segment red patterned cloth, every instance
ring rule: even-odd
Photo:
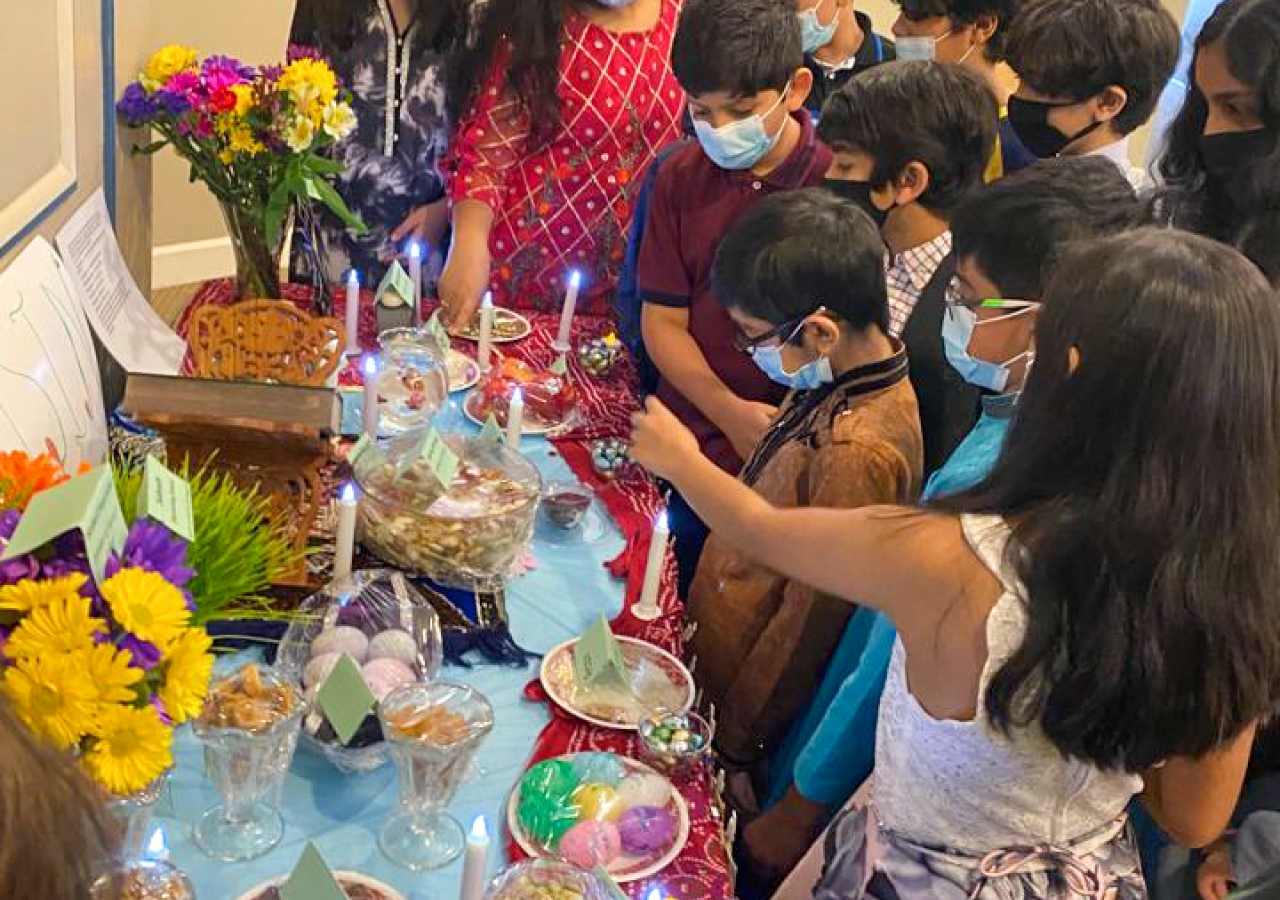
[[[679,137],[684,96],[668,62],[681,0],[663,0],[657,25],[644,32],[615,33],[595,25],[569,6],[565,15],[557,94],[562,121],[548,140],[532,140],[528,113],[504,88],[510,46],[501,46],[471,110],[463,117],[442,167],[450,179],[451,200],[477,199],[495,211],[490,240],[493,297],[496,304],[547,310],[559,308],[569,270],[579,269],[585,279],[579,308],[589,313],[606,314],[626,247],[633,195],[640,188],[642,174],[659,149]]]
[[[667,553],[658,602],[664,614],[652,622],[638,621],[628,612],[641,591],[653,521],[665,504],[652,478],[634,468],[611,480],[601,479],[591,461],[589,442],[603,438],[628,436],[631,413],[635,410],[635,370],[625,357],[606,379],[590,377],[573,353],[567,359],[571,376],[580,393],[578,420],[572,431],[554,440],[554,445],[580,480],[591,484],[626,538],[626,549],[607,565],[614,576],[627,579],[624,611],[611,625],[616,634],[642,639],[682,658],[683,605],[677,595],[675,555]],[[627,886],[627,893],[640,900],[651,885],[661,883],[665,896],[682,900],[728,900],[734,893],[719,821],[714,805],[711,771],[705,770],[674,780],[689,807],[691,828],[688,842],[678,857],[651,882],[641,881]],[[638,758],[641,752],[635,733],[594,727],[551,705],[552,720],[536,738],[528,765],[555,756],[589,750],[606,750]],[[526,340],[497,348],[543,370],[559,355],[550,345],[559,320],[556,314],[530,313],[533,332]],[[178,334],[185,334],[191,313],[203,305],[232,303],[235,283],[226,280],[208,282],[202,287],[178,323]],[[607,319],[583,315],[575,318],[570,343],[575,347],[582,338],[598,336],[612,329]],[[360,342],[367,349],[376,348],[376,314],[370,294],[361,298]],[[302,308],[309,307],[310,289],[289,285],[282,293]],[[526,688],[525,697],[533,702],[550,703],[537,679]],[[335,299],[335,317],[343,317],[344,290]],[[507,851],[512,860],[524,857],[512,842]],[[343,376],[359,378],[349,370]]]

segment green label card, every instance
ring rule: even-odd
[[[451,343],[449,335],[440,321],[438,309],[426,323],[424,327],[426,332],[437,344],[442,357],[447,356]]]
[[[366,717],[373,709],[377,701],[364,679],[358,666],[349,655],[343,654],[317,692],[316,697],[318,703],[342,744],[347,744],[358,730]]]
[[[339,883],[314,843],[309,842],[294,869],[286,881],[279,886],[278,891],[281,900],[349,900],[348,896]]]
[[[375,440],[371,439],[367,433],[362,433],[348,454],[347,460],[349,465],[354,468],[359,463],[361,459],[367,456],[373,461],[377,461],[382,453]]]
[[[562,352],[547,370],[551,373],[558,376],[562,376],[566,375],[568,370],[566,356]]]
[[[194,541],[195,535],[191,487],[187,480],[173,473],[153,456],[148,456],[144,465],[143,479],[138,499],[138,514],[152,519],[165,526],[188,542]]]
[[[388,269],[376,292],[376,301],[385,306],[396,307],[412,303],[414,295],[414,282],[397,259]]]
[[[577,641],[573,649],[575,673],[579,685],[586,687],[629,687],[630,679],[620,646],[604,617],[600,616]]]
[[[433,474],[446,490],[451,486],[460,465],[460,458],[448,445],[436,430],[433,428],[428,430],[421,447],[419,457],[426,463]]]
[[[501,443],[505,438],[504,433],[499,425],[493,412],[490,412],[485,421],[479,435],[480,439],[496,443]]]
[[[123,547],[128,532],[119,503],[110,466],[103,465],[77,478],[36,494],[32,499],[0,558],[6,560],[28,553],[39,548],[54,538],[74,529],[80,529],[84,536],[88,559],[95,582],[102,583],[105,564],[110,553]]]

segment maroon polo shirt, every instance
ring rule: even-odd
[[[713,371],[737,395],[747,400],[778,404],[786,390],[763,374],[748,354],[733,346],[738,329],[714,294],[711,283],[712,262],[720,242],[738,216],[768,193],[820,184],[831,162],[831,152],[818,140],[808,112],[803,109],[793,114],[802,127],[802,136],[791,154],[767,176],[757,176],[749,170],[725,170],[712,163],[695,141],[665,160],[658,172],[649,205],[637,272],[641,296],[646,303],[689,309],[689,330]],[[722,432],[664,378],[660,378],[656,395],[695,433],[704,454],[726,471],[736,474],[743,464]]]

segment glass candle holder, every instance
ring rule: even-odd
[[[301,691],[290,679],[269,669],[248,665],[238,673],[214,684],[202,715],[193,723],[193,731],[204,747],[206,770],[222,801],[202,814],[192,831],[195,842],[208,856],[225,861],[245,861],[265,854],[279,842],[283,834],[283,818],[275,805],[296,749],[306,705]]]
[[[465,844],[462,826],[444,811],[468,771],[477,748],[493,727],[493,709],[485,697],[466,685],[446,680],[408,685],[388,694],[379,706],[379,719],[400,779],[400,810],[385,823],[378,842],[386,858],[410,870],[421,871],[445,866],[461,853]]]

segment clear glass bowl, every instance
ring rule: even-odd
[[[414,329],[395,329],[406,333],[398,337],[385,334],[378,339],[382,349],[378,356],[377,390],[379,397],[379,432],[393,437],[427,428],[448,398],[448,377],[447,364],[434,342]]]
[[[267,667],[249,666],[214,684],[201,716],[192,722],[195,735],[204,746],[206,771],[223,801],[201,815],[193,829],[194,842],[210,857],[230,862],[249,860],[265,854],[279,842],[283,834],[283,819],[275,804],[297,746],[301,722],[308,708],[298,686],[289,678]],[[249,677],[250,668],[256,673],[253,677],[268,689],[292,697],[288,709],[268,703],[252,712],[253,724],[242,718],[238,724],[228,724],[220,714],[215,695],[221,686],[237,692]]]
[[[519,454],[491,441],[453,434],[443,438],[463,462],[447,492],[423,462],[415,461],[397,476],[396,461],[403,448],[389,448],[386,455],[367,453],[356,463],[355,476],[362,493],[358,515],[362,543],[382,559],[404,569],[425,574],[441,584],[469,590],[499,589],[531,539],[542,480],[536,468]]]
[[[401,687],[387,696],[379,706],[379,719],[399,775],[400,810],[386,822],[379,836],[379,845],[387,859],[414,871],[436,869],[449,863],[461,853],[465,842],[462,826],[444,811],[467,773],[476,751],[493,726],[493,710],[487,699],[468,685],[444,680]]]
[[[558,480],[546,483],[542,492],[541,507],[543,514],[550,523],[561,529],[569,530],[579,527],[590,509],[594,493],[590,486],[578,480]]]
[[[532,859],[513,864],[498,874],[488,886],[483,900],[551,900],[567,890],[570,897],[575,895],[583,900],[612,900],[614,894],[600,877],[564,862],[554,860]]]

